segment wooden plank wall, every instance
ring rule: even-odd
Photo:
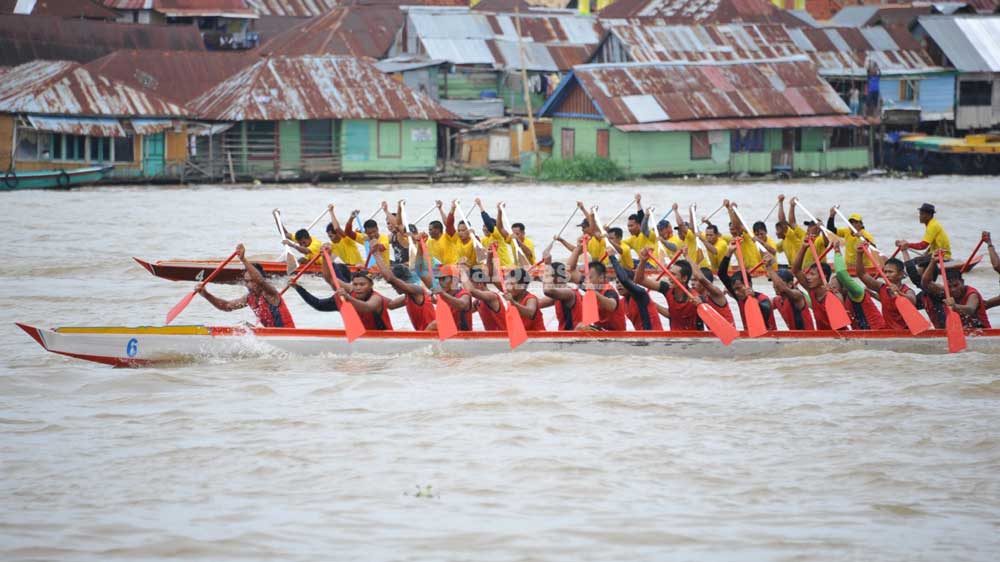
[[[11,163],[14,123],[14,118],[10,115],[0,115],[0,173],[6,172]]]

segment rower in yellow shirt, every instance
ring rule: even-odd
[[[428,239],[426,243],[428,252],[432,258],[442,265],[454,265],[458,259],[452,243],[452,237],[446,235],[444,223],[448,220],[443,210],[443,201],[437,200],[436,205],[442,219],[441,221],[435,220],[430,222],[428,228]]]
[[[485,249],[489,249],[491,245],[495,244],[501,267],[506,268],[510,268],[515,266],[514,255],[509,240],[504,237],[497,226],[497,220],[490,216],[484,208],[480,198],[475,198],[475,204],[480,210],[483,223],[483,235],[481,238],[481,242]]]
[[[368,219],[363,224],[364,232],[355,232],[353,228],[354,220],[349,221],[346,228],[343,231],[343,235],[347,238],[355,241],[359,245],[363,246],[367,243],[370,248],[382,247],[383,259],[388,263],[390,259],[389,251],[390,243],[389,236],[384,234],[380,233],[378,223],[373,219]],[[357,215],[361,211],[354,210],[352,216]],[[374,262],[374,259],[369,259],[368,267]]]
[[[656,235],[650,231],[649,222],[652,213],[643,210],[641,203],[641,195],[637,193],[635,196],[635,200],[637,207],[637,212],[628,216],[626,226],[629,235],[622,240],[623,244],[635,253],[635,259],[638,259],[639,255],[643,248],[647,248],[655,249],[657,245]],[[606,225],[606,230],[610,230],[611,225]],[[625,260],[620,260],[623,264]]]
[[[936,212],[935,205],[924,203],[918,209],[920,222],[926,226],[923,239],[919,242],[911,243],[905,240],[897,240],[896,245],[901,248],[908,249],[927,250],[926,255],[916,259],[920,263],[926,263],[939,250],[943,250],[945,259],[951,259],[951,249],[950,240],[942,225],[935,217]]]
[[[743,223],[739,217],[732,202],[727,199],[723,201],[723,205],[728,211],[730,219],[730,235],[729,240],[739,237],[741,240],[740,245],[745,267],[748,271],[754,268],[761,260],[760,250],[758,248],[758,242],[754,237],[752,231],[747,228]]]
[[[698,239],[695,234],[689,223],[685,223],[679,211],[679,207],[677,203],[673,203],[672,207],[677,225],[678,240],[681,240],[686,249],[686,253],[687,259],[691,264],[703,269],[711,269],[711,263],[706,253],[699,248]],[[693,214],[693,210],[689,208],[689,215],[690,221],[694,221]]]
[[[612,227],[606,230],[608,236],[608,240],[619,254],[619,263],[627,269],[631,270],[634,266],[634,261],[632,257],[632,249],[623,238],[623,232],[621,228],[617,227]],[[611,260],[609,255],[608,260]]]
[[[710,264],[710,268],[713,273],[717,274],[721,262],[728,252],[728,242],[720,234],[717,226],[704,220],[707,225],[700,235],[705,248],[708,253],[708,259]]]
[[[827,223],[827,230],[844,239],[842,246],[844,249],[844,258],[846,263],[852,265],[856,263],[857,259],[857,247],[862,243],[862,238],[872,245],[875,245],[875,238],[866,230],[863,222],[862,215],[853,212],[848,218],[851,227],[846,228],[837,228],[835,219],[837,211],[837,207],[831,207]],[[866,268],[873,267],[871,262],[866,255],[864,258],[864,264]]]
[[[290,254],[288,257],[287,269],[289,273],[294,271],[298,265],[308,263],[315,257],[321,254],[322,250],[322,241],[317,238],[312,238],[307,229],[300,229],[295,232],[294,236],[286,229],[282,225],[282,228],[285,238],[282,243],[287,246],[304,255],[296,260]]]
[[[331,253],[346,265],[357,266],[364,264],[360,249],[364,247],[359,245],[355,240],[345,236],[335,215],[335,205],[329,204],[328,209],[331,221],[326,227],[326,232],[330,240]],[[351,221],[357,216],[352,214]]]
[[[772,257],[776,257],[778,253],[777,244],[768,234],[766,224],[762,221],[756,221],[753,225],[754,238],[757,243],[757,247],[761,256],[765,253],[769,253]],[[772,264],[772,269],[777,269],[777,264],[775,260]]]
[[[665,218],[659,221],[656,226],[657,227],[658,247],[657,253],[666,252],[666,258],[673,258],[684,244],[680,237],[678,237],[669,220]]]
[[[457,201],[453,201],[451,208],[445,220],[445,236],[449,237],[452,250],[457,263],[463,263],[468,266],[476,265],[480,263],[473,238],[473,232],[464,219],[455,224],[455,218],[457,206]]]
[[[778,225],[784,224],[785,231],[777,249],[785,254],[789,266],[793,263],[806,239],[810,235],[815,236],[815,244],[818,255],[822,255],[827,247],[827,240],[822,234],[822,228],[813,221],[803,221],[804,228],[796,223],[796,199],[792,199],[789,204],[789,213],[786,220],[784,205],[785,195],[778,195]],[[803,267],[806,271],[814,262],[811,252],[806,252],[803,261]],[[780,239],[782,237],[782,233],[778,233]]]

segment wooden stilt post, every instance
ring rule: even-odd
[[[534,159],[536,175],[539,172],[541,164],[539,154],[538,140],[532,112],[532,107],[530,97],[529,87],[525,65],[525,60],[524,49],[521,30],[521,20],[518,6],[515,6],[516,29],[518,36],[518,43],[521,68],[521,78],[524,100],[526,108],[533,148],[532,149],[535,153]]]

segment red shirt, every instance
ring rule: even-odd
[[[388,308],[386,305],[387,301],[381,294],[374,292],[372,293],[379,297],[381,303],[379,312],[359,313],[363,326],[368,330],[393,330]]]
[[[826,292],[822,301],[816,297],[814,290],[809,290],[809,294],[815,319],[816,330],[830,330],[831,326],[824,306],[825,298],[834,298],[829,291]]]
[[[414,301],[411,295],[407,294],[404,300],[406,310],[415,331],[424,331],[436,318],[436,312],[434,306],[431,302],[431,298],[426,294],[423,295],[423,301],[420,305]]]
[[[485,301],[476,301],[476,309],[480,317],[485,331],[506,331],[506,318],[503,312],[502,303],[498,311],[493,311]]]
[[[712,298],[706,296],[705,300],[707,304],[715,310],[732,325],[735,327],[735,320],[727,299],[724,305],[717,305]]]
[[[541,308],[536,308],[535,314],[532,318],[528,319],[521,316],[526,331],[545,331],[545,325],[542,313]],[[520,302],[521,306],[527,306],[528,301],[535,300],[537,304],[537,297],[530,293],[526,293]]]
[[[450,307],[455,324],[459,331],[472,331],[472,308],[471,307],[467,310],[463,311],[454,307]],[[471,295],[468,291],[463,288],[451,295],[456,298],[460,298],[466,295]]]
[[[624,299],[626,315],[632,324],[634,329],[638,331],[644,330],[642,316],[640,313],[639,303],[634,298],[626,296]],[[662,331],[663,327],[660,318],[659,312],[651,298],[647,303],[646,308],[650,323],[650,331]]]
[[[559,325],[559,330],[573,331],[582,321],[582,295],[578,292],[574,290],[574,301],[573,305],[569,306],[562,301],[557,301],[554,306]]]
[[[979,292],[975,288],[965,285],[965,294],[959,299],[956,298],[956,302],[961,305],[966,305],[970,296],[974,294],[979,296],[979,304],[977,309],[975,315],[967,315],[963,313],[959,313],[964,327],[969,328],[991,328],[991,324],[986,312],[984,300]]]
[[[882,314],[888,329],[901,330],[909,329],[896,306],[895,298],[889,294],[889,286],[884,283],[879,288],[879,294],[882,310]],[[912,294],[912,290],[904,284],[901,288],[900,293],[905,293]]]
[[[762,313],[767,310],[767,314],[763,316],[766,328],[771,331],[777,330],[773,312],[773,305],[771,299],[762,293],[754,292],[755,296],[761,308]],[[740,315],[742,324],[746,330],[747,324],[745,310],[745,306],[747,306],[747,302],[745,299],[742,303],[738,303],[738,308]],[[764,307],[766,302],[771,306]],[[754,305],[751,301],[750,305]]]
[[[255,314],[261,325],[265,327],[278,328],[295,328],[295,324],[283,298],[280,299],[279,306],[272,305],[262,296],[258,296],[252,292],[247,295],[247,303],[249,307]]]
[[[625,308],[619,297],[618,293],[614,288],[606,284],[600,288],[599,293],[606,298],[612,298],[616,303],[615,309],[610,311],[599,308],[599,320],[593,326],[610,331],[622,331],[626,330]]]
[[[845,305],[846,312],[851,321],[851,328],[854,330],[878,330],[887,329],[888,327],[881,312],[878,308],[869,292],[865,291],[863,300],[859,303],[847,298]]]
[[[701,330],[702,328],[699,324],[700,320],[697,311],[697,302],[685,296],[683,302],[674,298],[674,292],[665,281],[660,283],[660,291],[665,297],[667,301],[670,317],[670,330]]]
[[[793,301],[784,297],[779,295],[772,299],[772,304],[780,313],[789,330],[816,330],[815,325],[813,321],[813,317],[809,307],[805,306],[800,310],[796,309]]]

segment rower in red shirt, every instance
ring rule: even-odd
[[[792,272],[801,285],[807,289],[817,330],[830,330],[831,328],[826,311],[825,298],[840,298],[836,293],[830,290],[821,277],[818,267],[821,267],[827,279],[831,279],[832,271],[829,265],[825,261],[819,264],[810,264],[809,268],[803,271],[802,265],[805,254],[810,248],[809,243],[803,243],[791,267]]]
[[[248,262],[245,256],[245,248],[243,244],[239,244],[236,249],[238,256],[244,267],[244,284],[248,291],[247,295],[231,300],[223,300],[210,293],[202,282],[197,285],[195,292],[200,294],[216,308],[223,311],[231,311],[249,307],[254,313],[258,321],[263,327],[283,328],[295,328],[293,319],[280,292],[264,279],[263,271],[260,265]]]
[[[703,330],[697,311],[699,301],[689,298],[682,288],[672,286],[672,281],[659,281],[646,275],[647,264],[652,253],[651,248],[645,248],[640,252],[641,262],[634,270],[634,279],[636,283],[649,289],[658,291],[663,294],[667,301],[668,316],[670,320],[670,330]],[[670,267],[671,272],[685,287],[689,283],[692,275],[692,268],[686,260],[680,260]]]
[[[519,313],[526,331],[545,331],[545,325],[538,297],[528,292],[527,288],[531,280],[530,274],[524,268],[515,268],[506,273],[506,286],[508,290],[504,296],[510,306],[514,306]]]
[[[448,304],[453,316],[454,322],[459,331],[472,331],[472,315],[473,309],[471,293],[461,286],[459,268],[454,265],[443,265],[439,268],[438,275],[439,287],[432,289],[433,294],[438,298],[444,299]],[[436,320],[428,326],[428,330],[437,330]]]
[[[856,276],[868,289],[876,294],[881,304],[881,312],[886,324],[889,329],[900,330],[907,330],[908,326],[896,306],[895,297],[900,294],[916,306],[917,300],[917,295],[912,289],[903,283],[905,276],[904,263],[899,259],[891,258],[886,261],[882,267],[889,284],[867,273],[864,262],[866,244],[857,244],[855,267]]]
[[[991,324],[986,312],[985,301],[976,289],[965,284],[961,270],[959,266],[957,267],[946,268],[945,280],[948,284],[950,298],[944,298],[944,305],[958,313],[962,321],[963,327],[973,329],[982,329],[991,328]],[[944,295],[944,287],[939,283],[934,282],[938,276],[938,263],[936,258],[931,260],[923,274],[922,281],[923,291],[933,297],[939,297]]]
[[[599,319],[596,323],[588,325],[580,324],[575,329],[580,330],[623,331],[627,328],[625,322],[625,308],[619,297],[617,290],[608,283],[606,276],[606,267],[599,261],[595,260],[589,263],[589,276],[584,285],[586,289],[595,291],[598,305]],[[609,246],[609,252],[615,252],[613,248]]]
[[[486,331],[506,331],[506,318],[503,312],[502,296],[488,289],[486,272],[476,265],[466,272],[463,268],[460,273],[463,286],[472,296],[475,300],[474,306]]]
[[[391,267],[385,257],[385,249],[383,244],[375,244],[372,250],[372,255],[383,277],[400,295],[390,302],[389,309],[395,309],[405,306],[406,310],[414,329],[418,331],[424,331],[429,328],[436,317],[435,310],[429,290],[429,285],[425,279],[422,284],[413,280],[414,276],[406,265],[400,264]],[[418,263],[423,263],[422,257],[418,257]],[[429,280],[429,272],[425,276]]]
[[[771,299],[773,308],[779,312],[789,330],[814,330],[815,326],[808,298],[797,285],[794,275],[787,269],[777,269],[772,268],[774,257],[768,254],[761,257],[765,264],[765,271],[772,283],[776,296]]]

